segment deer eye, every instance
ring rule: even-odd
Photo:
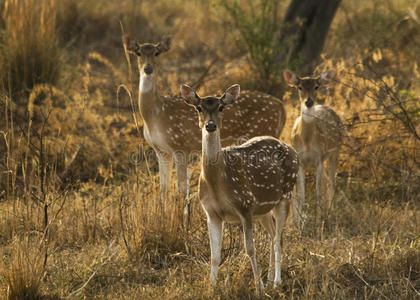
[[[224,108],[224,105],[220,105],[218,109],[221,113],[222,112]]]
[[[300,86],[297,87],[299,88],[297,89],[302,90],[302,87]]]
[[[198,112],[202,112],[202,110],[201,106],[196,106],[196,108]]]
[[[315,86],[315,88],[313,89],[318,90],[319,86]]]

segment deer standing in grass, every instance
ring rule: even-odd
[[[298,169],[298,161],[297,154],[294,149],[274,138],[266,136],[255,137],[240,146],[223,148],[221,144],[222,132],[222,113],[232,104],[238,101],[240,90],[239,85],[233,85],[220,97],[199,97],[196,92],[186,85],[181,85],[181,94],[187,104],[195,108],[198,113],[200,127],[202,134],[202,150],[201,173],[199,183],[199,196],[207,217],[211,250],[211,269],[210,280],[215,284],[221,259],[222,233],[223,222],[240,222],[243,228],[245,248],[246,252],[250,259],[257,290],[262,293],[264,289],[257,266],[253,237],[253,221],[258,218],[270,235],[272,239],[270,259],[269,280],[274,280],[274,286],[281,282],[280,266],[281,262],[281,237],[289,210],[291,194],[296,181]],[[230,122],[225,115],[223,125]]]
[[[334,196],[334,191],[336,171],[340,149],[344,133],[343,125],[339,117],[331,107],[323,105],[315,105],[317,92],[320,86],[325,85],[333,79],[335,75],[334,70],[329,70],[316,77],[305,77],[301,78],[293,72],[289,70],[285,70],[283,74],[285,81],[291,86],[298,88],[301,105],[301,110],[300,115],[295,121],[292,133],[292,144],[298,153],[300,162],[297,185],[297,197],[298,203],[294,206],[295,216],[295,220],[298,225],[303,225],[302,221],[302,207],[305,197],[305,169],[311,167],[316,168],[316,188],[315,195],[317,203],[317,212],[320,208],[324,214],[327,215]],[[327,173],[328,193],[326,202],[322,200],[322,191],[324,171],[324,162],[328,163]]]
[[[166,198],[171,178],[173,159],[176,165],[178,189],[180,196],[184,199],[188,198],[188,175],[187,165],[190,154],[201,150],[201,134],[198,128],[197,120],[194,116],[194,108],[186,106],[180,96],[163,96],[156,85],[158,67],[156,63],[157,56],[171,48],[172,39],[168,38],[156,44],[149,43],[141,44],[125,36],[124,43],[128,52],[137,56],[140,76],[139,93],[139,110],[144,122],[143,134],[147,142],[156,152],[159,164],[161,198]],[[278,99],[263,93],[247,91],[243,94],[234,108],[227,108],[225,113],[227,117],[222,134],[224,138],[221,142],[225,145],[230,145],[241,140],[246,140],[252,137],[261,135],[280,136],[285,123],[286,115],[283,103]]]

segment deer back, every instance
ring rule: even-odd
[[[221,131],[222,141],[222,146],[226,146],[241,143],[253,137],[265,135],[276,137],[280,135],[285,123],[286,115],[283,103],[278,99],[269,95],[259,92],[243,91],[240,97],[234,105],[228,107],[224,110],[223,125]],[[161,97],[162,106],[159,110],[159,113],[151,120],[153,124],[147,124],[152,135],[157,130],[164,136],[166,147],[172,151],[184,151],[187,153],[201,150],[201,132],[194,108],[186,105],[181,96]]]
[[[298,170],[298,159],[296,151],[288,145],[272,137],[265,136],[254,138],[239,146],[233,147],[223,148],[226,166],[224,175],[224,192],[228,195],[226,200],[233,206],[241,210],[252,210],[254,215],[264,214],[271,210],[274,205],[278,204],[282,200],[289,199],[296,181]]]

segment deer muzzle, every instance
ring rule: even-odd
[[[152,74],[153,72],[153,66],[150,64],[146,64],[146,66],[144,68],[144,72],[148,75]]]
[[[212,120],[210,120],[206,125],[205,127],[208,132],[214,132],[217,128],[217,127],[216,123]]]
[[[305,105],[309,108],[313,106],[314,102],[310,96],[305,102]]]

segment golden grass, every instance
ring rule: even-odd
[[[9,245],[2,250],[1,273],[5,284],[2,287],[2,293],[9,299],[41,299],[42,294],[40,289],[45,270],[43,266],[44,258],[42,239],[37,238],[33,241],[34,237],[27,236],[22,238],[15,236]]]
[[[243,250],[243,240],[238,226],[226,226],[224,235],[223,262],[219,277],[219,287],[212,289],[209,282],[209,248],[205,218],[195,195],[193,199],[193,215],[190,233],[182,231],[181,200],[171,195],[164,214],[160,213],[157,179],[140,176],[120,186],[99,186],[91,183],[83,185],[79,191],[69,196],[62,208],[60,202],[50,206],[50,214],[55,216],[50,225],[50,257],[41,291],[50,295],[86,297],[140,298],[235,298],[248,297],[255,298],[252,275],[248,260]],[[282,266],[284,281],[280,289],[267,291],[272,297],[301,298],[391,298],[404,297],[414,299],[420,283],[420,267],[418,224],[420,213],[417,205],[408,203],[400,207],[391,204],[356,200],[338,196],[335,210],[321,232],[310,219],[301,237],[293,226],[288,226],[284,239],[284,258]],[[1,239],[15,249],[13,236],[25,234],[31,227],[35,230],[42,211],[34,206],[27,215],[27,205],[20,205],[15,215],[9,202],[0,205],[2,213],[1,232],[14,231],[11,237]],[[267,270],[269,249],[266,234],[257,226],[256,238],[257,256],[265,278]],[[20,276],[25,278],[15,282],[32,281],[39,274],[30,269],[20,269],[16,267],[10,269],[11,274],[4,277],[3,287],[10,286],[10,278]],[[21,251],[35,251],[27,243]],[[19,254],[21,264],[29,259]],[[339,182],[339,191],[343,193],[343,182]],[[194,186],[198,174],[194,169]],[[34,262],[25,268],[37,267]],[[314,215],[311,208],[308,215]],[[17,215],[21,220],[16,223]]]

